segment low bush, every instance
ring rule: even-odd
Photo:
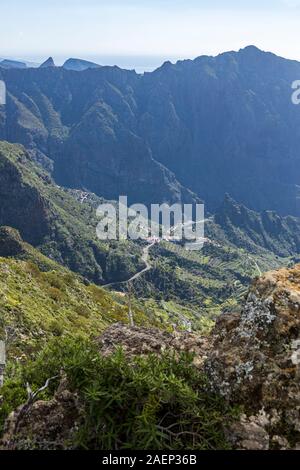
[[[38,356],[36,360],[26,365],[19,380],[19,388],[13,380],[7,384],[3,394],[5,406],[0,415],[3,419],[6,411],[17,405],[23,385],[27,381],[37,387],[41,386],[47,378],[57,374],[63,368],[68,377],[71,391],[78,392],[85,409],[83,421],[76,436],[75,448],[90,449],[153,449],[157,450],[202,449],[227,449],[228,445],[223,432],[223,424],[232,418],[236,412],[210,391],[205,376],[194,367],[192,356],[184,354],[178,357],[167,353],[160,357],[153,355],[128,360],[121,349],[109,357],[100,356],[94,343],[82,339],[56,338]],[[53,381],[48,392],[50,397],[59,383]]]

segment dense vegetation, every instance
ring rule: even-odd
[[[79,191],[71,191],[58,187],[51,179],[48,173],[35,164],[23,147],[0,142],[0,197],[2,208],[0,215],[0,225],[9,225],[19,230],[24,240],[32,244],[47,256],[96,283],[127,278],[143,266],[140,259],[141,250],[138,245],[125,241],[117,244],[101,242],[96,236],[96,228],[98,221],[96,217],[96,209],[102,200],[93,195]]]
[[[211,243],[206,243],[201,251],[188,251],[176,244],[162,242],[151,249],[151,256],[153,267],[146,275],[134,283],[134,290],[137,297],[144,300],[143,305],[148,309],[155,306],[156,312],[170,321],[184,325],[185,319],[191,321],[193,328],[202,330],[203,325],[207,325],[207,321],[213,320],[223,311],[238,308],[246,293],[251,280],[262,272],[289,264],[291,257],[278,257],[271,252],[255,245],[252,251],[248,252],[242,247],[235,246],[227,241],[224,233],[217,225],[213,224],[214,236]]]
[[[98,336],[109,324],[120,321],[128,323],[128,311],[127,300],[118,294],[114,295],[93,284],[84,283],[80,277],[52,262],[50,270],[43,271],[31,260],[27,261],[12,259],[0,258],[0,340],[8,334],[7,347],[9,357],[17,360],[21,357],[27,357],[37,352],[48,339],[54,336],[81,334],[83,337]],[[159,324],[154,315],[146,315],[140,307],[132,306],[135,324],[152,325]]]
[[[290,259],[299,252],[298,228],[300,224],[298,219],[290,217],[284,218],[272,213],[260,214],[249,210],[227,197],[217,214],[206,223],[205,234],[211,240],[198,252],[189,252],[179,245],[164,243],[150,249],[152,270],[133,284],[140,308],[147,309],[147,315],[156,316],[164,323],[170,320],[180,325],[183,317],[191,320],[195,329],[201,327],[206,318],[212,319],[224,309],[231,308],[242,298],[251,279],[262,271],[288,264]],[[0,224],[8,224],[18,229],[25,240],[32,244],[48,257],[47,265],[54,260],[98,284],[123,281],[144,267],[141,257],[141,243],[128,241],[103,243],[97,239],[95,229],[97,223],[96,208],[103,200],[93,194],[78,190],[63,189],[55,184],[47,172],[35,164],[30,156],[22,147],[0,142],[0,196],[2,203],[2,210],[0,214]],[[13,256],[24,257],[11,242],[0,233],[1,246],[14,247],[11,252],[3,251],[2,256]],[[35,260],[36,255],[29,255],[30,248],[27,244],[25,258]],[[114,285],[115,289],[127,287]],[[23,244],[20,251],[24,252]]]
[[[57,376],[62,368],[68,379],[70,390],[78,393],[83,407],[83,411],[78,431],[74,435],[70,447],[89,449],[227,449],[228,447],[223,431],[224,420],[228,422],[236,413],[219,398],[209,391],[205,376],[196,370],[192,363],[192,357],[187,355],[176,357],[166,353],[161,357],[153,355],[127,360],[121,349],[109,357],[101,357],[95,345],[89,341],[81,339],[58,338],[51,341],[49,345],[24,367],[12,373],[1,392],[5,403],[0,409],[0,427],[8,412],[25,400],[24,384],[28,381],[33,389],[41,387],[49,377]],[[58,384],[57,378],[44,394],[44,398],[50,398]],[[39,436],[34,436],[35,441],[30,446],[38,445]]]

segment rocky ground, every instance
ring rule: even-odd
[[[292,269],[270,272],[258,279],[251,288],[243,308],[240,314],[220,316],[212,336],[213,343],[209,358],[206,362],[205,367],[213,387],[231,402],[242,404],[251,418],[244,417],[233,430],[232,441],[239,447],[267,449],[272,446],[283,448],[295,447],[300,449],[300,265]]]
[[[167,350],[177,352],[189,352],[195,354],[194,365],[201,368],[207,358],[208,351],[210,350],[210,343],[209,338],[200,336],[196,334],[185,332],[178,332],[170,333],[153,328],[131,327],[118,323],[107,329],[99,339],[99,345],[101,354],[106,355],[113,353],[120,345],[128,357],[139,355],[152,354],[150,353],[160,354]]]
[[[27,402],[10,415],[6,422],[5,429],[0,448],[7,450],[32,450],[36,447],[37,449],[56,450],[68,449],[74,432],[76,430],[81,418],[82,408],[77,395],[69,391],[66,378],[62,375],[59,387],[52,399],[48,401],[38,400],[31,405]]]
[[[195,334],[181,333],[168,333],[155,329],[131,327],[118,323],[109,328],[98,340],[100,354],[107,355],[112,353],[118,346],[122,346],[127,356],[142,355],[151,353],[160,354],[165,350],[194,352],[195,356],[194,365],[206,372],[209,378],[210,387],[231,403],[242,405],[243,412],[238,420],[226,430],[227,438],[235,449],[300,449],[300,264],[293,269],[270,272],[255,281],[248,294],[241,313],[225,314],[220,317],[210,337],[200,337]],[[3,446],[7,448],[14,448],[29,435],[45,436],[45,441],[54,442],[67,442],[80,418],[80,405],[77,400],[69,391],[63,378],[61,385],[54,398],[50,402],[38,401],[24,414],[21,407],[11,415],[6,424]],[[16,441],[16,428],[19,436]]]

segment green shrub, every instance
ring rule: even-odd
[[[64,290],[65,288],[64,280],[60,273],[54,272],[46,272],[48,273],[44,273],[43,277],[50,285],[50,286],[59,290]]]
[[[62,325],[60,324],[58,320],[52,320],[52,321],[50,325],[50,329],[51,333],[55,336],[62,336],[64,329]]]
[[[80,316],[81,316],[85,318],[89,318],[90,316],[90,310],[86,305],[80,304],[76,306],[75,305],[74,309],[76,313]]]
[[[64,296],[61,291],[61,290],[55,287],[49,287],[47,290],[47,292],[50,298],[56,302],[61,302],[64,300]]]
[[[62,367],[67,374],[71,390],[79,393],[85,409],[84,418],[76,437],[75,448],[93,449],[163,449],[224,449],[228,447],[223,431],[223,423],[231,419],[234,413],[221,399],[210,392],[204,375],[193,366],[191,356],[185,355],[176,358],[172,355],[137,357],[129,361],[121,350],[109,357],[100,356],[95,345],[88,341],[80,339],[56,338],[38,356],[35,361],[24,367],[22,381],[33,384],[33,388],[41,386],[47,378],[57,375]],[[58,384],[54,381],[50,386],[49,393],[53,393]]]
[[[25,386],[22,386],[22,382],[17,379],[12,379],[7,382],[0,390],[0,436],[3,432],[3,429],[5,421],[9,414],[13,411],[20,405],[26,401],[27,395]]]

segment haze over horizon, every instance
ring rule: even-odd
[[[125,2],[120,0],[88,0],[84,3],[78,0],[66,0],[63,5],[57,0],[45,5],[35,0],[3,0],[1,6],[1,17],[5,19],[0,30],[0,57],[21,59],[36,62],[41,62],[51,55],[59,66],[66,58],[77,57],[109,65],[118,65],[125,68],[150,69],[157,67],[165,60],[175,61],[179,59],[192,58],[202,55],[213,55],[230,50],[238,50],[252,43],[263,50],[270,51],[287,58],[300,60],[300,52],[298,46],[300,39],[299,19],[300,7],[300,0],[259,0],[239,2],[235,0],[223,1],[167,0],[129,0]]]

